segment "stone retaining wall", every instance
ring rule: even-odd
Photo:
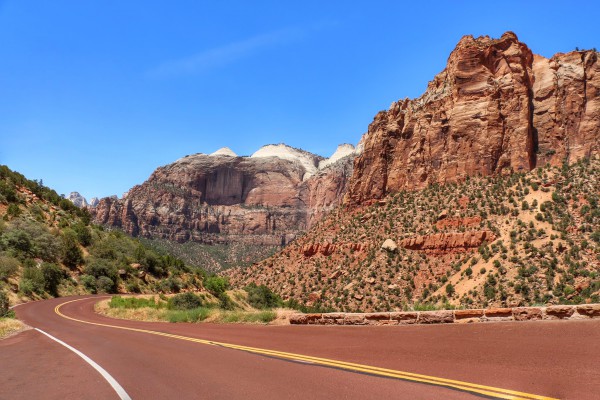
[[[290,319],[290,324],[313,325],[395,325],[418,324],[457,323],[465,323],[509,321],[560,320],[567,320],[600,318],[600,304],[586,304],[582,305],[560,305],[544,307],[525,307],[457,310],[423,311],[393,312],[361,313],[333,313],[291,314]]]

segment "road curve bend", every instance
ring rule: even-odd
[[[498,323],[466,325],[363,327],[341,326],[280,326],[154,323],[118,320],[96,314],[93,307],[99,298],[90,296],[53,299],[19,306],[15,311],[24,322],[43,331],[83,353],[108,373],[132,399],[195,399],[200,398],[223,399],[324,399],[336,398],[463,399],[488,398],[511,399],[596,399],[600,391],[600,321],[539,321],[528,323]],[[120,399],[119,395],[102,376],[81,358],[73,355],[66,347],[53,344],[36,331],[27,331],[17,344],[13,338],[0,342],[0,365],[11,365],[10,380],[0,374],[1,399],[60,398],[84,398]],[[47,353],[35,367],[30,366],[41,353]],[[39,376],[58,375],[54,380],[43,380]]]

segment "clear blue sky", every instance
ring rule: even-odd
[[[339,143],[357,143],[378,110],[386,109],[399,98],[419,96],[436,73],[441,71],[451,50],[464,34],[499,36],[506,30],[513,30],[534,52],[546,56],[579,48],[600,47],[599,7],[597,2],[535,1],[295,1],[60,1],[0,1],[0,162],[65,194],[77,190],[87,197],[120,194],[146,179],[155,168],[192,153],[209,153],[227,145],[240,155],[249,155],[263,144],[284,142],[328,157]]]

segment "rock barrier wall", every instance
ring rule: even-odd
[[[600,304],[585,304],[581,305],[559,305],[544,307],[524,307],[456,310],[424,311],[389,312],[365,313],[314,313],[306,314],[298,313],[290,315],[290,323],[298,325],[397,325],[420,324],[459,323],[468,323],[510,321],[561,320],[582,320],[594,318],[600,319]]]

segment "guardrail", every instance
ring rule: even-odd
[[[580,305],[558,305],[543,307],[524,307],[456,310],[422,311],[390,312],[362,313],[318,313],[306,314],[298,313],[290,315],[290,323],[300,325],[397,325],[420,324],[459,323],[471,323],[505,321],[565,320],[582,320],[594,318],[600,318],[600,304],[584,304]]]

